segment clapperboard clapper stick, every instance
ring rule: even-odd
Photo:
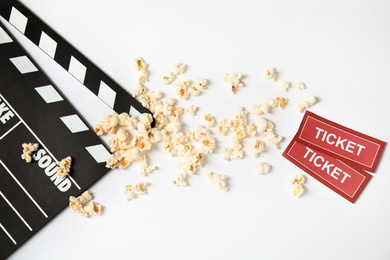
[[[44,73],[4,26],[0,19],[0,259],[6,258],[68,205],[70,195],[76,196],[83,192],[108,171],[105,165],[110,153],[93,131]],[[57,34],[18,1],[0,0],[0,15],[23,34],[115,111],[119,113],[126,112],[132,114],[151,113],[114,81]],[[72,165],[70,176],[61,178],[56,175],[56,162],[68,156],[72,156]],[[30,164],[21,159],[22,143],[39,143],[39,148]]]

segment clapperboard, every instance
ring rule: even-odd
[[[7,257],[69,204],[69,195],[78,196],[109,170],[104,165],[110,154],[101,141],[39,67],[16,41],[2,23],[5,21],[11,24],[109,106],[118,113],[127,112],[131,114],[151,113],[103,72],[36,16],[21,3],[15,0],[0,0],[0,14],[3,18],[0,25],[0,260]],[[72,156],[72,167],[70,175],[65,178],[59,178],[56,173],[56,162],[68,156]],[[22,143],[39,143],[39,148],[30,164],[21,159]]]

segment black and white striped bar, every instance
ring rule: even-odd
[[[101,141],[53,84],[13,38],[7,30],[0,26],[0,162],[0,259],[5,258],[15,250],[64,208],[69,204],[69,195],[77,196],[85,190],[109,170],[104,165],[110,154]],[[72,166],[69,178],[60,178],[56,173],[56,162],[68,156],[72,156]],[[39,149],[35,154],[31,163],[27,163],[21,159],[22,150],[22,143],[39,143]]]
[[[137,115],[141,113],[150,113],[150,111],[144,107],[132,96],[82,54],[73,47],[65,40],[48,26],[32,12],[17,0],[0,0],[0,15],[4,18],[53,59],[116,112],[119,113],[125,112]]]

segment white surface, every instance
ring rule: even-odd
[[[308,175],[305,194],[300,198],[294,198],[289,182],[300,170],[280,155],[296,132],[303,114],[296,112],[295,104],[313,95],[320,99],[312,111],[324,117],[387,142],[389,138],[388,102],[389,96],[388,71],[390,67],[390,1],[369,1],[182,1],[174,0],[158,1],[82,0],[22,0],[32,10],[129,91],[135,86],[136,74],[131,62],[134,58],[143,57],[149,65],[150,81],[145,84],[149,89],[162,91],[168,96],[175,97],[174,86],[162,84],[161,77],[178,62],[188,63],[188,71],[180,76],[180,80],[204,77],[211,81],[208,88],[201,96],[178,102],[183,108],[192,103],[200,107],[195,119],[187,115],[183,118],[189,131],[201,122],[202,114],[210,113],[218,119],[232,119],[238,106],[248,109],[270,97],[285,96],[290,100],[285,110],[276,109],[267,117],[276,123],[278,133],[285,137],[280,150],[270,149],[255,160],[246,144],[246,159],[228,162],[222,159],[222,148],[230,145],[230,137],[217,136],[219,142],[217,152],[209,157],[200,172],[189,179],[190,186],[181,189],[170,184],[177,172],[176,166],[182,159],[170,157],[158,149],[150,153],[150,161],[159,168],[147,177],[140,176],[137,164],[124,171],[112,170],[90,189],[98,202],[104,206],[104,215],[87,219],[66,209],[12,255],[11,259],[284,259],[390,259],[390,170],[389,153],[386,147],[377,171],[355,204],[350,203]],[[106,105],[80,86],[79,82],[51,64],[49,59],[36,52],[41,64],[66,96],[82,114],[89,124],[94,125],[111,111]],[[123,190],[126,183],[134,184],[141,180],[149,182],[148,194],[129,202],[124,199]],[[229,176],[231,188],[227,194],[213,188],[206,180],[208,170]],[[242,73],[245,77],[246,86],[233,95],[222,80],[222,74],[231,72]],[[299,91],[294,87],[285,93],[280,90],[280,83],[285,80],[295,83],[302,81],[307,85],[307,90]],[[269,174],[258,176],[255,171],[255,164],[264,160],[274,167]],[[262,74],[269,67],[276,67],[280,74],[276,83],[266,81]]]

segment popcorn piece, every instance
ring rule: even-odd
[[[303,186],[301,185],[297,185],[299,186],[294,186],[294,188],[293,193],[294,197],[299,197],[303,194],[304,190]]]
[[[176,76],[173,72],[169,72],[164,76],[163,77],[163,83],[165,84],[169,84],[173,82],[176,77]]]
[[[225,119],[221,120],[220,120],[218,127],[218,130],[219,134],[223,135],[223,136],[227,135],[227,133],[229,130],[229,121]]]
[[[138,58],[134,59],[134,63],[133,61],[134,66],[138,72],[139,71],[146,70],[147,65],[142,58]]]
[[[186,71],[187,65],[183,63],[177,63],[174,68],[173,74],[174,73],[176,75],[178,75],[184,73]]]
[[[136,97],[140,95],[145,94],[147,90],[143,84],[142,82],[138,82],[136,86],[133,91],[133,97]]]
[[[267,69],[264,76],[265,76],[265,79],[273,81],[276,81],[277,75],[276,69],[274,68],[270,68],[272,69]]]
[[[316,102],[317,101],[315,97],[313,96],[309,96],[309,98],[305,101],[298,103],[297,106],[298,111],[301,112],[305,111],[305,109],[313,106]]]
[[[91,203],[84,207],[84,210],[85,214],[89,216],[94,215],[101,215],[102,213],[102,209],[100,204],[95,202],[91,202]]]
[[[272,167],[268,164],[264,162],[261,162],[256,165],[256,169],[259,175],[261,174],[265,174],[270,172],[271,168]]]
[[[207,87],[208,80],[203,78],[199,78],[195,81],[195,85],[198,89],[205,90]]]
[[[303,185],[305,182],[305,176],[301,174],[298,174],[298,175],[294,177],[294,178],[291,182],[292,185],[294,186],[299,185]]]
[[[189,95],[190,94],[188,90],[188,86],[185,85],[180,83],[177,83],[176,86],[176,91],[179,97],[183,99],[188,99]]]
[[[191,116],[195,116],[196,115],[197,107],[193,105],[189,105],[186,109],[186,110]]]
[[[91,192],[87,190],[88,191],[83,192],[78,198],[81,204],[82,203],[86,203],[90,202],[93,198],[93,196]]]
[[[293,188],[293,193],[294,197],[299,197],[303,194],[304,190],[303,185],[305,182],[305,177],[303,175],[299,174],[291,181],[291,185],[292,183],[294,190]]]
[[[146,185],[146,182],[140,182],[135,185],[134,190],[137,195],[140,194],[145,194],[147,190],[146,187],[147,183]]]
[[[286,81],[282,82],[280,86],[283,91],[288,91],[291,85],[291,83]]]
[[[187,180],[187,176],[189,176],[185,173],[179,173],[173,181],[173,184],[176,186],[186,186],[188,185]]]
[[[278,97],[277,96],[276,101],[279,107],[283,109],[285,106],[288,100],[287,98],[282,97]]]
[[[229,73],[231,74],[224,74],[223,80],[231,85],[231,91],[234,95],[236,93],[238,88],[244,86],[244,82],[241,74]]]
[[[205,114],[207,115],[204,115],[204,119],[207,127],[214,127],[216,123],[216,122],[213,116],[209,114]]]
[[[209,180],[212,184],[213,185],[217,188],[222,191],[228,191],[228,180],[227,176],[223,175],[221,175],[211,172],[210,171],[207,175],[207,176]]]
[[[32,160],[32,156],[33,152],[37,151],[39,146],[39,144],[35,143],[24,143],[22,144],[23,150],[21,157],[24,160],[28,163],[30,163]]]
[[[193,96],[199,96],[201,93],[201,91],[197,88],[194,86],[189,86],[187,90],[188,93]]]
[[[265,143],[263,141],[259,140],[255,140],[252,144],[251,146],[252,148],[252,152],[255,157],[258,157],[260,153],[263,153],[261,152],[265,151]]]
[[[298,82],[297,84],[297,88],[300,90],[304,90],[306,87],[306,85],[302,82]]]
[[[142,83],[149,81],[149,74],[147,70],[141,70],[140,72],[139,70],[138,80],[141,84]]]
[[[57,171],[58,176],[62,177],[62,178],[66,176],[70,171],[72,160],[70,156],[67,157],[58,162],[57,163],[58,166]]]
[[[126,200],[130,200],[136,197],[136,194],[134,189],[130,184],[126,184],[125,187],[125,196]]]

